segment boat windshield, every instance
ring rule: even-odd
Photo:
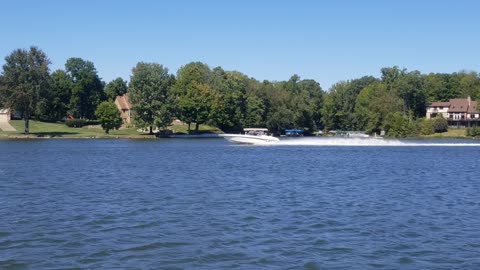
[[[251,135],[256,136],[267,135],[268,129],[259,129],[249,128],[245,128],[244,131],[246,135]]]

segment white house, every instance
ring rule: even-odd
[[[470,97],[464,99],[451,99],[447,102],[434,102],[428,105],[426,113],[426,118],[434,118],[439,115],[448,120],[449,125],[454,126],[472,126],[472,124],[478,125],[480,121],[480,113],[478,109],[476,101],[472,101]]]
[[[445,118],[448,118],[448,111],[450,106],[450,102],[434,102],[427,106],[426,118],[434,118],[438,116],[436,115],[442,115],[444,119]]]

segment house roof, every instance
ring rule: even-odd
[[[471,101],[471,103],[468,109],[467,113],[479,113],[478,104],[478,102],[476,101]]]
[[[469,103],[468,99],[450,99],[450,107],[448,111],[449,112],[454,112],[452,113],[458,112],[462,112],[466,113],[468,109],[469,105]]]
[[[128,95],[126,94],[122,96],[118,96],[116,97],[116,101],[119,105],[121,110],[130,110],[132,106],[131,105],[129,101]]]
[[[450,106],[450,102],[433,102],[428,106],[431,107],[448,107]]]

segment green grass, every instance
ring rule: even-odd
[[[169,126],[169,129],[176,133],[185,134],[189,133],[188,132],[188,125],[183,124],[181,125],[175,125]],[[219,133],[221,132],[218,128],[206,125],[200,125],[199,128],[199,132],[197,132],[201,134],[204,133]],[[195,126],[193,123],[190,128],[191,128],[191,133],[194,133]]]
[[[425,135],[421,137],[430,138],[466,138],[466,129],[464,128],[449,128],[447,132],[441,133],[437,133],[430,135]]]
[[[88,126],[80,128],[72,128],[68,127],[63,123],[54,123],[31,120],[29,121],[30,127],[30,137],[51,137],[74,138],[89,138],[93,137],[98,138],[142,138],[153,137],[147,133],[138,132],[136,128],[122,128],[119,130],[111,130],[107,135],[100,126]],[[10,132],[0,131],[0,138],[13,137],[22,137],[24,129],[24,120],[13,120],[9,123],[18,131],[14,132]],[[179,133],[187,133],[187,125],[175,125],[168,128]],[[218,129],[204,125],[200,125],[200,132],[203,133],[218,132]]]

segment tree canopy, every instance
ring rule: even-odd
[[[49,66],[50,62],[46,54],[41,50],[36,47],[30,47],[30,50],[17,49],[5,58],[5,63],[3,67],[2,83],[3,85],[0,89],[0,94],[3,105],[14,110],[22,113],[25,123],[25,133],[29,134],[29,120],[31,116],[37,108],[38,102],[40,100],[42,92],[47,92],[50,86],[50,81]]]
[[[82,118],[93,119],[96,106],[105,99],[105,94],[103,90],[103,83],[99,77],[93,63],[79,58],[69,58],[64,66],[67,73],[71,78],[73,82],[70,101],[70,113],[77,118]]]
[[[119,77],[109,82],[105,87],[105,92],[107,99],[113,101],[118,96],[124,95],[127,91],[127,81],[125,81],[121,78]]]
[[[108,134],[110,130],[114,129],[118,129],[121,127],[122,123],[122,119],[119,111],[114,103],[106,101],[104,101],[97,106],[95,114],[101,126],[105,131],[106,134]]]
[[[128,88],[129,98],[132,103],[135,112],[134,116],[136,125],[144,128],[148,127],[151,134],[153,134],[153,127],[166,128],[171,122],[174,107],[172,103],[171,88],[175,78],[169,75],[168,69],[159,64],[139,62],[133,69],[130,83]]]
[[[227,71],[220,67],[211,68],[203,62],[191,62],[179,68],[175,76],[169,73],[168,69],[160,64],[139,62],[133,69],[129,84],[119,77],[105,84],[98,75],[93,62],[73,57],[66,60],[65,69],[49,73],[49,60],[44,52],[32,46],[29,50],[17,49],[7,56],[0,79],[0,105],[22,113],[25,120],[25,132],[29,132],[28,121],[31,116],[52,121],[60,120],[71,114],[76,118],[91,119],[96,117],[95,110],[100,103],[107,100],[113,101],[116,96],[127,94],[133,106],[134,124],[139,127],[148,129],[153,133],[153,127],[164,129],[169,125],[174,117],[188,124],[188,131],[193,123],[197,132],[200,124],[208,124],[217,127],[226,132],[237,132],[246,127],[266,127],[276,134],[281,134],[286,129],[304,129],[307,136],[320,129],[331,130],[362,130],[369,133],[386,131],[388,136],[406,136],[443,130],[446,121],[439,120],[434,122],[423,121],[427,105],[434,101],[447,101],[453,98],[465,98],[469,96],[474,100],[480,99],[480,75],[473,71],[463,71],[452,73],[435,73],[423,74],[417,70],[409,71],[396,66],[381,68],[379,78],[369,76],[337,82],[326,93],[317,81],[302,78],[295,73],[286,81],[259,81],[238,71]]]

